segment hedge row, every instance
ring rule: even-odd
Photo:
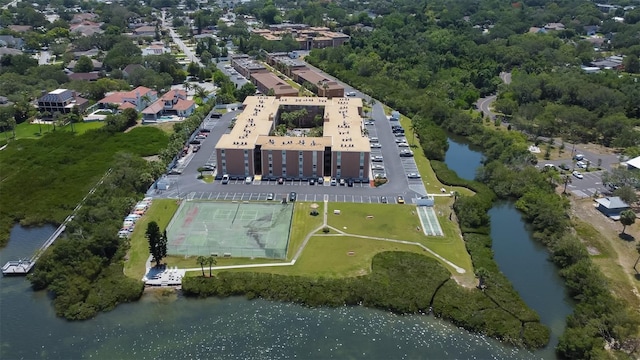
[[[469,330],[486,334],[512,343],[530,348],[537,348],[545,345],[548,340],[548,330],[538,323],[528,322],[531,315],[523,316],[504,306],[498,305],[485,294],[477,290],[463,289],[450,279],[450,273],[435,260],[418,254],[403,252],[383,252],[373,257],[371,274],[359,277],[342,279],[312,278],[259,273],[223,272],[212,278],[190,277],[183,280],[184,295],[202,297],[244,295],[250,298],[258,297],[272,300],[289,301],[309,306],[326,306],[363,305],[403,314],[427,313],[432,309],[435,315],[449,320]]]

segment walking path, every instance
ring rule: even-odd
[[[421,243],[387,238],[361,235],[348,233],[328,225],[328,209],[329,197],[325,194],[324,199],[323,224],[317,228],[308,233],[300,247],[290,262],[271,263],[259,264],[234,265],[226,266],[217,266],[210,268],[213,270],[221,270],[238,269],[255,268],[270,267],[293,266],[302,254],[310,239],[314,236],[322,237],[339,236],[345,236],[380,241],[417,246],[428,252],[433,256],[439,260],[453,268],[457,273],[462,274],[466,273],[466,270],[458,266],[427,247]],[[316,234],[326,226],[339,234]],[[183,271],[202,271],[202,268],[188,268]],[[150,267],[150,258],[146,266]]]

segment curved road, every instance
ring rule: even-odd
[[[488,117],[493,120],[494,120],[497,114],[491,110],[491,106],[498,96],[494,94],[480,99],[476,102],[477,109],[483,112],[484,116]],[[511,83],[511,72],[501,72],[499,76],[503,82],[507,85]]]

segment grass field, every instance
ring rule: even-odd
[[[456,223],[454,220],[449,220],[451,198],[436,198],[436,213],[444,234],[444,237],[426,237],[422,231],[416,229],[421,226],[419,219],[415,213],[415,206],[409,205],[383,204],[369,204],[365,205],[349,203],[329,203],[328,224],[346,233],[403,240],[421,243],[439,254],[448,260],[463,268],[469,273],[473,274],[471,260],[467,252]],[[335,209],[342,210],[340,215],[332,214]],[[366,218],[371,215],[374,218]]]
[[[164,230],[178,208],[178,203],[173,199],[155,199],[147,212],[137,223],[134,231],[130,239],[130,243],[131,247],[128,254],[128,261],[125,262],[124,271],[127,276],[138,280],[142,278],[146,271],[145,265],[150,253],[148,242],[145,236],[146,229],[149,222],[153,221],[157,222],[161,230]]]
[[[305,237],[313,230],[322,225],[323,220],[324,202],[318,202],[319,207],[317,210],[319,214],[318,216],[310,216],[311,208],[312,203],[304,202],[296,202],[293,216],[292,227],[290,235],[289,245],[287,255],[287,261],[292,260],[302,243]]]
[[[49,133],[53,133],[53,126],[43,124],[41,125],[24,122],[16,126],[15,132],[16,134],[16,139],[37,139],[42,137]],[[82,134],[89,130],[104,127],[104,122],[83,122],[74,124],[73,128],[76,134]],[[13,137],[12,131],[0,132],[0,140],[5,141],[5,139]],[[71,125],[67,125],[62,127],[56,127],[55,132],[72,132]]]

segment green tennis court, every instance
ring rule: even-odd
[[[223,257],[239,257],[285,259],[286,255],[293,212],[293,204],[239,203],[198,201],[183,201],[167,228],[167,235],[168,239],[167,250],[168,255],[197,256],[201,255],[205,256],[212,255]]]

